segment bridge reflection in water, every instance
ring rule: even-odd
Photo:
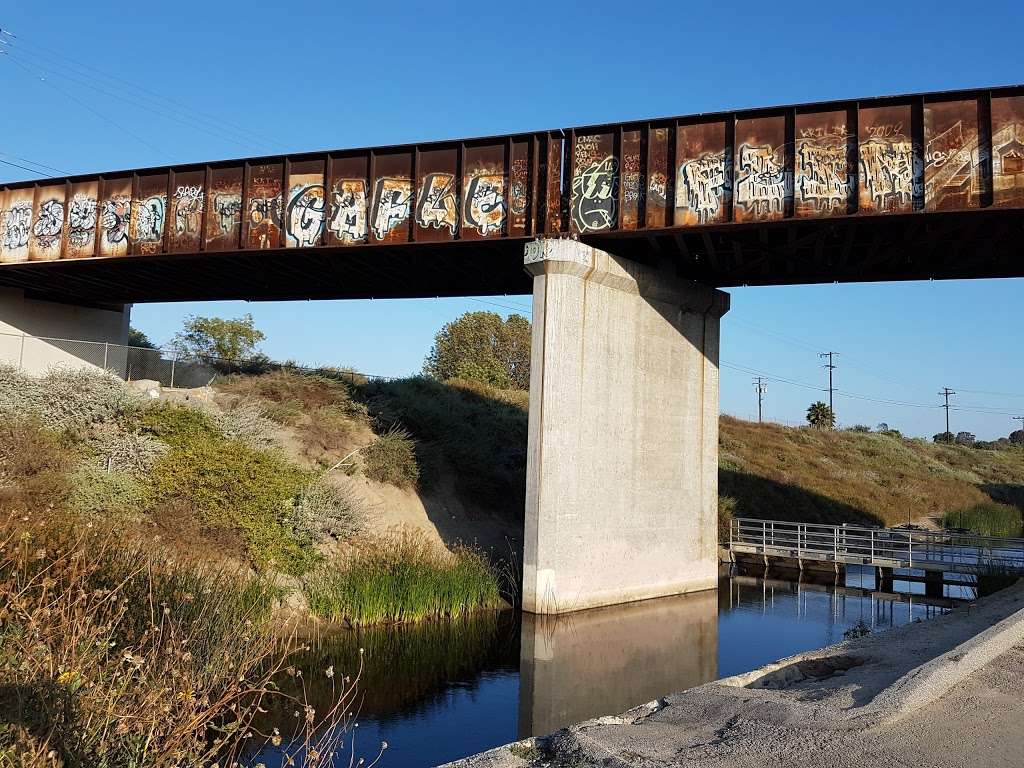
[[[723,575],[716,590],[554,616],[523,615],[521,629],[518,737],[547,734],[567,725],[603,715],[616,714],[665,695],[750,670],[786,656],[844,640],[844,632],[861,622],[875,632],[946,613],[963,598],[973,597],[971,587],[949,588],[945,597],[923,595],[924,584],[895,579],[896,592],[877,592],[871,570],[851,567],[837,580],[834,573],[786,572],[766,576],[739,572]]]

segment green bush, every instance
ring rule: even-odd
[[[280,447],[274,423],[266,416],[262,407],[256,403],[238,402],[228,409],[215,415],[213,419],[220,431],[227,437],[238,441],[255,450],[272,450]]]
[[[949,511],[943,516],[942,521],[946,527],[967,529],[984,536],[1020,537],[1024,528],[1021,509],[1010,505],[993,502],[984,502],[960,511]]]
[[[148,485],[132,474],[122,471],[108,471],[87,463],[71,475],[72,491],[70,499],[71,509],[88,517],[105,519],[131,517],[138,517],[148,508],[150,501],[150,493]]]
[[[430,544],[420,536],[409,534],[365,544],[350,560],[330,563],[316,572],[304,582],[304,590],[313,614],[332,621],[347,620],[356,625],[389,621],[415,621],[430,618],[458,617],[478,609],[499,607],[500,603],[499,578],[485,558],[476,551],[464,548],[450,554]]]
[[[414,444],[408,432],[393,426],[363,450],[364,472],[367,477],[373,480],[394,485],[400,488],[415,487],[419,480],[420,471],[416,459]]]
[[[728,542],[731,534],[731,527],[738,501],[734,497],[719,495],[718,502],[718,537],[720,542]]]
[[[221,433],[213,417],[205,411],[189,407],[163,403],[145,409],[138,417],[137,424],[142,432],[153,435],[173,448],[182,448],[197,442],[201,443],[221,438]]]

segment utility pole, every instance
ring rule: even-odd
[[[819,358],[828,358],[828,363],[823,366],[829,370],[829,407],[834,416],[833,395],[833,372],[836,367],[832,359],[840,353],[830,351],[825,353],[819,353]]]
[[[1021,430],[1024,430],[1024,416],[1018,416],[1016,417],[1012,417],[1013,420],[1016,420],[1021,422]]]
[[[758,397],[758,422],[762,424],[762,412],[763,396],[767,388],[767,382],[764,381],[763,377],[758,376],[754,378],[754,383]]]
[[[950,408],[949,397],[956,394],[954,391],[947,387],[944,387],[943,391],[938,394],[944,397],[945,402],[944,406],[946,414],[946,427],[945,431],[947,443],[952,442],[950,430],[950,425],[949,412]]]

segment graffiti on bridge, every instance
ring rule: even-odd
[[[289,202],[286,214],[286,230],[289,238],[288,245],[292,247],[307,247],[319,244],[324,225],[326,211],[325,207],[324,188],[322,184],[298,184],[289,189]]]
[[[419,201],[416,211],[416,221],[423,228],[447,229],[454,236],[458,224],[456,195],[454,186],[455,180],[454,174],[441,172],[427,174],[422,181]]]
[[[362,179],[343,179],[335,183],[332,193],[332,214],[328,227],[342,243],[363,242],[367,236],[367,207],[366,182]]]
[[[505,180],[503,174],[494,170],[482,170],[471,175],[466,186],[464,210],[464,225],[473,228],[480,236],[487,236],[501,232],[505,222],[506,212],[504,193]]]

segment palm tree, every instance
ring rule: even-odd
[[[811,404],[808,409],[806,417],[811,426],[818,429],[833,429],[835,425],[835,415],[832,409],[824,402],[819,401]]]

